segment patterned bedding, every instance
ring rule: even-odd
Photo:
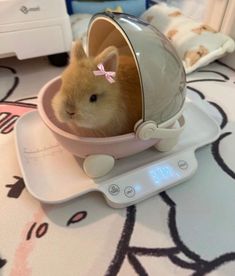
[[[14,124],[22,114],[36,108],[37,94],[42,85],[61,72],[62,68],[55,68],[48,64],[46,59],[19,61],[13,58],[0,60],[0,215],[1,219],[0,234],[0,275],[66,276],[81,275],[214,275],[235,275],[235,157],[235,144],[234,140],[235,126],[235,72],[221,64],[214,63],[187,76],[187,96],[199,105],[219,122],[222,132],[218,140],[198,151],[196,155],[199,163],[198,170],[192,179],[176,187],[166,191],[134,206],[119,210],[109,208],[99,194],[93,193],[63,204],[53,205],[42,204],[32,197],[25,188],[24,181],[18,164],[14,142]],[[41,172],[41,180],[43,183],[43,172]]]

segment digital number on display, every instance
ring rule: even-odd
[[[152,167],[149,171],[149,175],[154,183],[156,184],[160,184],[166,181],[171,180],[177,179],[181,176],[179,172],[171,166],[169,165],[157,165],[159,166]]]

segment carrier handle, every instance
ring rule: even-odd
[[[178,119],[179,127],[175,128],[164,128],[158,127],[154,121],[148,121],[144,122],[140,125],[137,127],[136,132],[137,137],[141,140],[147,140],[155,138],[158,139],[162,139],[177,138],[182,132],[185,126],[185,120],[183,115],[181,115]]]

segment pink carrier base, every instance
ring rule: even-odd
[[[47,126],[53,133],[59,143],[72,154],[77,156],[81,158],[85,158],[90,155],[98,154],[102,154],[109,155],[117,159],[132,155],[142,151],[158,143],[159,139],[152,139],[145,141],[139,139],[134,132],[129,134],[113,137],[102,138],[84,137],[79,137],[71,133],[69,129],[65,125],[60,123],[55,117],[53,111],[51,107],[51,101],[56,92],[59,90],[61,83],[60,77],[57,77],[44,86],[40,92],[38,100],[39,101],[38,108],[39,113],[42,119]]]

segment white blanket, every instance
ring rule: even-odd
[[[199,72],[192,73],[188,78],[188,96],[213,116],[221,124],[222,134],[216,142],[198,151],[197,156],[199,167],[193,178],[178,186],[126,209],[116,210],[109,208],[101,195],[93,193],[64,204],[53,205],[41,204],[25,189],[16,154],[13,126],[18,117],[35,107],[37,93],[42,86],[53,77],[58,75],[64,69],[52,67],[45,59],[21,61],[14,59],[0,60],[0,155],[0,215],[1,219],[0,234],[0,274],[4,276],[38,276],[111,275],[211,275],[222,276],[235,274],[235,199],[235,147],[234,142],[235,122],[235,73],[222,65],[213,64]],[[41,182],[45,180],[41,171]]]

